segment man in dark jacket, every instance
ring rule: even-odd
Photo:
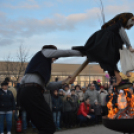
[[[24,108],[30,117],[33,123],[39,131],[39,134],[52,134],[54,133],[56,129],[55,125],[53,121],[52,113],[48,104],[45,100],[43,95],[44,89],[44,88],[48,90],[59,89],[63,86],[62,85],[66,83],[68,79],[64,80],[64,81],[49,83],[49,82],[51,75],[51,65],[57,58],[62,57],[81,56],[83,55],[78,51],[74,50],[57,50],[57,47],[52,45],[45,45],[47,46],[43,46],[42,50],[41,50],[34,55],[28,65],[26,69],[25,74],[22,79],[20,84],[21,84],[20,98],[20,103],[23,108],[24,106]],[[74,81],[70,82],[71,83]]]
[[[59,129],[60,131],[60,121],[61,113],[62,105],[62,101],[60,97],[58,95],[58,91],[56,90],[54,90],[52,97],[52,105],[53,117],[55,124],[55,125],[58,131]]]
[[[11,134],[12,122],[12,115],[15,111],[15,103],[14,98],[12,92],[8,90],[8,84],[7,82],[3,82],[1,85],[0,94],[0,134],[4,134],[4,121],[6,117],[7,129],[7,134]]]

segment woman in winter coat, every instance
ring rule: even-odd
[[[91,114],[90,113],[90,112],[94,112],[94,110],[90,108],[90,101],[88,97],[86,98],[85,98],[84,102],[81,103],[79,109],[77,113],[77,117],[80,123],[81,126],[83,122],[84,123],[87,123],[91,120],[95,119],[95,116]]]
[[[82,102],[83,102],[84,96],[84,94],[82,90],[81,89],[80,85],[76,85],[75,88],[75,93],[78,98],[79,103]]]

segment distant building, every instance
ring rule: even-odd
[[[99,80],[103,83],[108,82],[107,78],[105,77],[105,73],[100,67],[98,64],[90,64],[78,75],[80,76],[77,76],[75,81],[74,84],[80,84],[82,86],[87,86],[87,85],[95,80],[101,79]],[[18,78],[18,82],[23,75],[24,75],[25,69],[28,63],[22,63],[24,64],[17,62],[0,62],[0,81],[3,81],[6,76],[8,76],[13,80],[11,81],[16,82],[17,77]],[[57,77],[58,78],[57,80],[59,81],[64,79],[68,77],[67,76],[71,75],[78,69],[81,64],[52,64],[52,72],[50,81],[55,81]]]

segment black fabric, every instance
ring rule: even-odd
[[[108,110],[107,106],[101,106],[102,110],[102,116],[104,116],[108,115]]]
[[[62,102],[61,98],[58,96],[54,96],[53,94],[52,99],[52,108],[53,112],[60,111],[61,111],[63,105]]]
[[[25,87],[21,89],[20,94],[20,103],[23,108],[24,106],[24,108],[28,114],[32,122],[36,127],[39,131],[39,134],[53,134],[55,131],[56,130],[55,125],[53,121],[52,113],[49,106],[45,100],[43,95],[40,91],[40,90],[34,87]]]
[[[73,122],[72,123],[73,113],[72,111],[67,111],[69,112],[64,112],[63,115],[63,121],[66,128],[67,128],[71,127]]]
[[[36,53],[31,60],[28,65],[26,69],[25,74],[36,73],[40,75],[43,79],[46,85],[48,82],[49,82],[51,74],[51,64],[52,60],[51,58],[47,58],[43,55],[41,51],[40,51]]]
[[[89,38],[84,47],[84,49],[78,49],[80,51],[85,51],[89,60],[89,62],[98,62],[103,70],[105,71],[109,71],[110,73],[110,75],[114,75],[114,70],[117,70],[118,72],[117,64],[120,58],[119,49],[123,49],[122,48],[123,43],[119,34],[119,29],[120,29],[122,25],[120,21],[119,22],[111,26],[104,30],[100,30],[96,32]],[[77,49],[77,48],[73,48],[73,49]]]
[[[7,90],[7,93],[5,93],[1,88],[0,91],[0,111],[10,111],[15,110],[15,103],[13,95],[11,91]]]

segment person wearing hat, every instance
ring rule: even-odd
[[[51,82],[49,84],[49,82],[51,75],[51,66],[53,62],[57,59],[61,57],[71,57],[76,56],[80,57],[84,55],[80,52],[76,50],[58,50],[56,46],[52,45],[46,45],[42,47],[42,49],[35,54],[30,61],[25,71],[25,73],[20,83],[21,85],[20,91],[18,92],[18,96],[20,104],[26,111],[29,115],[31,120],[36,127],[39,131],[39,134],[52,134],[54,133],[56,129],[55,125],[53,121],[52,113],[49,106],[43,97],[44,89],[51,90],[55,89],[59,89],[71,78],[69,77],[63,81]],[[69,83],[73,83],[75,81],[73,80]]]
[[[119,93],[117,100],[118,108],[121,109],[125,109],[127,106],[127,101],[126,96],[124,92],[124,90],[120,90]]]
[[[3,82],[1,83],[0,94],[0,134],[4,134],[4,122],[6,117],[6,121],[7,127],[6,125],[7,129],[7,134],[11,134],[12,122],[12,116],[14,112],[15,114],[15,103],[14,98],[12,92],[8,90],[8,84],[7,82]]]
[[[70,85],[66,84],[63,86],[63,94],[64,96],[70,94],[71,92],[69,88],[69,86]]]
[[[101,120],[101,116],[102,110],[101,112],[102,108],[101,110],[101,105],[99,104],[97,100],[95,100],[94,103],[94,109],[95,119],[95,123],[98,124]]]
[[[82,46],[77,47],[73,47],[74,50],[78,50],[86,54],[88,54],[87,55],[89,62],[95,62],[99,63],[101,67],[104,71],[109,71],[107,72],[111,75],[109,76],[115,76],[116,78],[116,82],[112,85],[116,86],[120,84],[121,80],[121,79],[117,65],[117,64],[120,59],[120,55],[119,50],[122,49],[122,48],[125,43],[127,48],[130,52],[134,52],[134,50],[132,47],[128,37],[126,33],[125,29],[129,29],[128,30],[134,25],[134,15],[131,13],[122,13],[117,15],[112,19],[110,20],[101,27],[101,30],[95,32],[87,41],[84,47]]]

